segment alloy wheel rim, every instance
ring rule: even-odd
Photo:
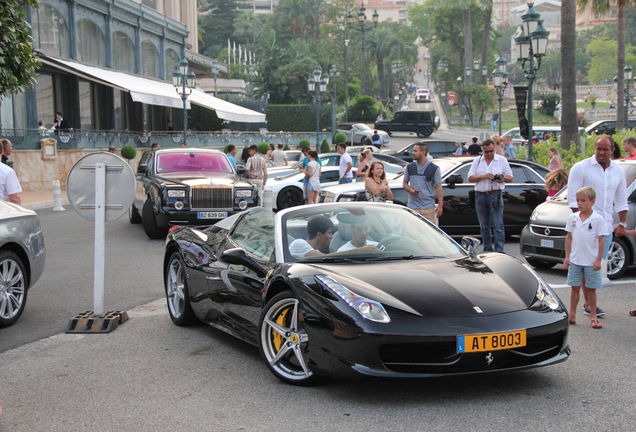
[[[261,339],[263,351],[270,366],[280,375],[286,379],[293,381],[305,380],[313,375],[307,364],[306,356],[308,352],[309,340],[308,336],[304,329],[298,325],[299,313],[300,313],[298,300],[294,298],[286,298],[278,302],[269,309],[263,323],[261,331]]]
[[[24,276],[20,267],[16,261],[9,259],[0,262],[0,318],[6,319],[10,319],[16,316],[20,311],[24,301],[25,289],[26,291]]]
[[[185,307],[185,283],[182,264],[178,259],[174,259],[170,264],[166,290],[170,311],[173,317],[178,318],[183,314]]]

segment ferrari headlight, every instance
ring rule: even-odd
[[[168,190],[167,193],[169,198],[185,198],[186,194],[186,191],[184,190]]]
[[[358,295],[346,288],[346,287],[329,276],[323,275],[318,275],[314,277],[324,286],[343,300],[364,318],[373,321],[383,323],[390,323],[390,318],[381,303]]]
[[[239,198],[244,198],[251,197],[252,191],[248,189],[238,189],[240,190],[236,190],[236,197]]]
[[[537,279],[538,285],[535,297],[540,303],[546,306],[552,310],[557,310],[561,308],[560,302],[557,296],[548,285],[530,266],[523,262],[523,266],[529,270]]]

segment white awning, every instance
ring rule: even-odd
[[[230,121],[249,123],[260,123],[265,122],[265,114],[239,106],[215,97],[195,88],[190,96],[192,103],[214,110],[219,118]]]
[[[133,101],[151,105],[155,105],[182,109],[183,101],[176,91],[172,83],[94,66],[87,65],[73,61],[45,56],[40,53],[39,58],[43,63],[66,71],[87,79],[111,86],[130,93]],[[265,122],[265,115],[261,113],[245,108],[217,98],[195,88],[192,93],[186,101],[186,108],[190,110],[190,102],[203,107],[216,111],[218,117],[225,120],[247,123],[258,123]]]
[[[47,57],[39,59],[45,63],[63,69],[91,80],[95,80],[113,87],[130,92],[133,101],[153,105],[163,106],[175,108],[183,108],[183,102],[171,83],[152,79],[122,72],[114,70],[91,66],[72,61]],[[186,101],[186,107],[190,108],[189,101]]]

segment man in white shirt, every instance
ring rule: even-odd
[[[273,167],[282,166],[286,166],[288,165],[288,161],[287,156],[283,149],[283,144],[278,144],[277,149],[273,151],[271,156],[272,158],[272,165]]]
[[[352,169],[353,165],[351,157],[347,152],[346,143],[339,143],[337,146],[337,152],[341,155],[340,159],[339,170],[339,177],[340,175],[339,184],[352,183],[353,177]]]
[[[289,246],[289,251],[294,258],[299,259],[312,256],[323,255],[321,250],[328,250],[333,234],[334,226],[332,221],[328,218],[324,216],[315,216],[308,221],[307,228],[307,240],[301,239],[294,240]]]
[[[12,168],[4,164],[0,164],[0,199],[18,204],[21,204],[21,200],[18,194],[23,191],[22,190],[16,174]]]
[[[245,171],[248,179],[257,186],[259,199],[259,204],[263,207],[263,188],[266,183],[267,179],[266,160],[258,154],[258,146],[253,144],[249,148],[249,154],[250,156],[247,161],[245,167]]]
[[[608,135],[601,135],[595,143],[595,155],[576,163],[570,171],[568,182],[568,205],[575,213],[578,209],[575,192],[584,186],[592,186],[596,192],[596,199],[592,209],[605,219],[605,240],[603,256],[602,270],[607,268],[607,254],[612,241],[612,232],[619,236],[624,235],[627,218],[628,206],[625,174],[622,168],[612,161],[612,156],[614,149],[614,142]],[[588,308],[588,293],[587,289],[583,283],[583,292],[585,300],[583,307],[586,315],[590,314]],[[620,222],[615,227],[613,223],[613,211],[617,212]],[[605,312],[597,307],[596,315],[604,318]]]
[[[341,214],[337,216],[340,222],[348,225],[345,229],[349,229],[351,236],[351,240],[338,248],[337,252],[344,252],[366,247],[376,247],[379,243],[368,239],[370,227],[368,219],[365,214]]]
[[[495,145],[491,139],[485,139],[482,144],[482,155],[474,159],[468,174],[468,181],[475,184],[475,205],[480,225],[482,239],[484,246],[484,252],[495,252],[504,253],[505,235],[503,216],[503,191],[506,183],[512,182],[513,178],[512,171],[506,158],[495,154]]]

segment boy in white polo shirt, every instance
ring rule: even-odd
[[[579,211],[569,215],[566,227],[567,234],[566,238],[564,266],[568,269],[567,284],[572,287],[571,294],[569,324],[576,324],[576,313],[583,277],[585,277],[585,285],[589,290],[590,315],[592,328],[597,329],[602,328],[602,324],[598,321],[596,314],[596,306],[597,302],[596,289],[602,288],[601,265],[604,246],[604,237],[607,233],[605,219],[598,213],[594,212],[592,208],[595,202],[596,193],[593,187],[585,186],[576,191],[576,200]]]

